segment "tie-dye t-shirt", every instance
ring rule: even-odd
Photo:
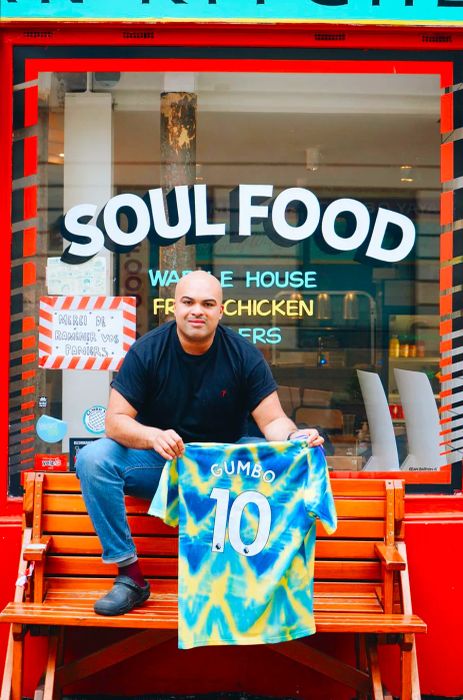
[[[165,464],[158,490],[148,511],[171,525],[179,525],[179,647],[184,649],[204,645],[274,643],[313,634],[315,630],[313,611],[313,585],[316,518],[320,519],[329,533],[336,529],[336,515],[324,453],[320,447],[310,448],[305,440],[289,442],[261,442],[249,444],[188,443],[182,457]]]

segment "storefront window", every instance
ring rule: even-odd
[[[271,366],[285,411],[300,425],[316,425],[325,435],[329,462],[334,471],[436,470],[447,462],[439,453],[439,383],[440,89],[437,75],[279,73],[43,72],[39,74],[38,159],[38,219],[35,282],[24,295],[22,319],[38,318],[41,298],[60,297],[59,309],[99,308],[82,305],[82,297],[136,297],[136,335],[143,334],[171,316],[172,286],[184,270],[202,268],[221,278],[226,299],[224,322],[259,347]],[[63,314],[57,353],[65,353],[67,360],[53,368],[36,367],[31,376],[15,372],[10,404],[12,418],[10,480],[12,493],[18,488],[20,471],[33,465],[34,454],[69,455],[71,439],[71,466],[78,441],[101,436],[111,372],[103,367],[114,328],[82,331],[80,315]],[[17,451],[18,395],[33,382],[38,399],[30,411],[27,451]],[[422,411],[434,452],[417,452],[416,423],[410,415],[410,400]],[[54,338],[45,341],[50,320],[42,303],[40,353],[54,355]],[[73,357],[88,359],[94,350],[102,370],[83,371]],[[161,214],[159,188],[170,195],[170,220]],[[105,224],[101,211],[106,204],[106,246],[91,248]],[[12,335],[19,320],[13,308]],[[143,215],[153,218],[145,231]]]

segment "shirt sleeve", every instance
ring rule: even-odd
[[[251,412],[257,407],[262,400],[272,393],[277,390],[277,385],[269,367],[259,350],[252,348],[253,352],[247,359],[246,368],[246,386],[247,408]]]
[[[179,498],[178,497],[178,477],[177,460],[175,459],[165,463],[157,489],[148,510],[148,514],[161,518],[167,525],[174,527],[178,525]]]
[[[126,355],[118,373],[111,383],[111,387],[115,389],[139,412],[142,408],[145,402],[148,383],[146,370],[135,349],[131,348]]]
[[[325,455],[321,447],[309,448],[308,459],[308,480],[305,497],[306,506],[307,510],[319,518],[328,534],[332,534],[337,529],[337,517]]]

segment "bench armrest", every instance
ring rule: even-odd
[[[45,537],[41,538],[40,542],[30,542],[24,550],[23,555],[23,559],[30,561],[42,561],[50,546],[52,537]]]
[[[406,563],[394,545],[377,544],[375,546],[375,552],[385,565],[387,570],[406,570]]]

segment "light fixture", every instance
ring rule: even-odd
[[[320,292],[317,296],[317,318],[320,320],[326,320],[330,319],[332,315],[331,306],[331,299],[329,294],[325,292]]]
[[[320,164],[320,150],[319,146],[310,147],[305,149],[306,161],[306,169],[312,172],[316,172],[319,168]]]
[[[401,175],[400,180],[403,183],[410,183],[414,182],[414,177],[413,179],[412,174],[413,166],[408,164],[404,164],[400,166]]]
[[[346,320],[358,320],[359,316],[359,306],[358,297],[355,292],[346,292],[343,299],[343,318]]]

